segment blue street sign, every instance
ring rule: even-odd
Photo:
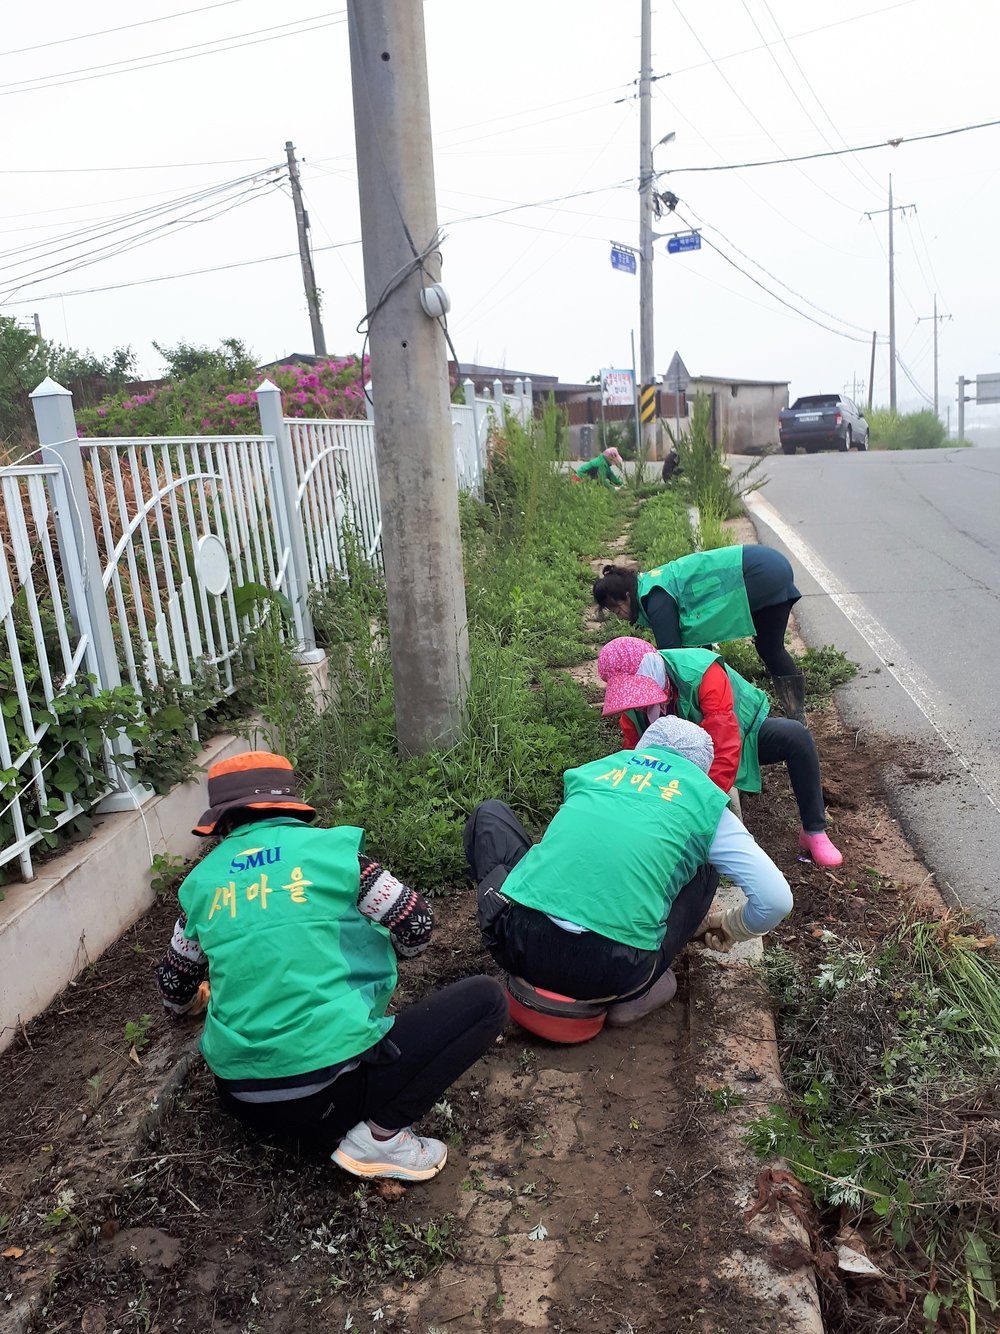
[[[668,253],[673,254],[686,251],[697,250],[701,248],[701,237],[696,231],[684,234],[676,235],[669,238],[667,247]]]
[[[614,269],[635,275],[637,270],[635,252],[627,248],[612,245],[611,252],[611,264]]]

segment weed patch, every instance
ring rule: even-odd
[[[318,715],[302,694],[284,644],[275,636],[256,648],[261,711],[309,782],[308,799],[316,804],[323,822],[362,824],[373,849],[398,872],[427,890],[440,892],[465,879],[462,826],[475,804],[491,796],[508,801],[532,829],[548,821],[560,802],[562,771],[592,757],[602,743],[603,724],[572,681],[552,671],[592,657],[595,646],[581,614],[588,600],[592,573],[587,559],[609,541],[624,519],[622,499],[601,487],[580,486],[558,470],[562,438],[558,417],[551,408],[531,431],[510,420],[496,445],[483,503],[464,496],[461,508],[472,674],[464,737],[456,747],[405,760],[397,756],[385,593],[379,574],[349,551],[347,581],[337,581],[313,599],[314,620],[340,691],[340,705]]]
[[[991,942],[958,933],[949,922],[905,921],[876,945],[867,947],[827,934],[819,964],[810,971],[784,950],[770,950],[763,968],[776,1004],[783,1070],[791,1099],[790,1108],[773,1106],[750,1127],[750,1143],[763,1158],[779,1153],[814,1196],[832,1233],[845,1225],[861,1231],[874,1261],[928,1330],[993,1328],[998,1310],[996,1260],[1000,1238],[1000,967],[983,952]],[[898,1329],[920,1328],[903,1321]]]
[[[817,706],[827,701],[838,686],[850,680],[857,674],[858,666],[841,651],[830,644],[817,649],[808,646],[804,653],[791,655],[805,673],[806,699],[810,705]],[[773,709],[779,702],[773,688],[773,683],[750,640],[733,640],[720,645],[722,654],[728,664],[742,676],[767,693]]]

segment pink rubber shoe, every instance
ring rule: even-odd
[[[824,830],[814,833],[807,833],[804,829],[800,829],[799,838],[800,847],[809,854],[815,864],[825,867],[836,867],[841,865],[843,861],[843,856],[832,843]]]

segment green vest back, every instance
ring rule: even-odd
[[[682,647],[698,647],[731,639],[751,636],[755,633],[742,570],[742,546],[731,546],[690,554],[639,575],[637,587],[639,610],[637,624],[649,628],[649,622],[642,609],[642,601],[655,587],[663,588],[675,601],[678,611]]]
[[[734,709],[741,737],[741,758],[734,785],[741,791],[755,793],[761,791],[761,777],[757,746],[759,730],[769,711],[769,702],[765,693],[754,686],[725,663],[721,656],[705,649],[660,650],[668,676],[678,690],[677,715],[689,721],[700,724],[704,718],[699,705],[698,693],[704,674],[715,661],[723,664],[734,695]]]
[[[625,750],[564,773],[564,801],[539,844],[532,847],[506,878],[501,892],[520,904],[571,922],[611,939],[647,952],[658,948],[664,936],[667,917],[678,892],[704,864],[728,798],[695,764],[661,747],[641,749]]]
[[[575,470],[578,476],[582,477],[588,474],[596,473],[603,484],[612,486],[610,463],[600,454],[578,466]]]
[[[384,1015],[396,983],[396,961],[387,929],[361,915],[357,905],[364,831],[355,827],[316,829],[294,819],[277,818],[239,827],[202,860],[182,884],[178,897],[187,916],[186,935],[199,943],[210,961],[211,996],[201,1046],[211,1070],[222,1079],[274,1079],[311,1072],[356,1056],[380,1041],[394,1021]]]

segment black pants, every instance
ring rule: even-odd
[[[819,760],[814,739],[806,726],[792,719],[767,717],[758,732],[758,759],[762,766],[785,763],[798,807],[803,828],[812,833],[823,830],[826,825]]]
[[[756,633],[753,641],[758,654],[772,678],[801,675],[799,666],[784,645],[784,637],[793,603],[785,602],[751,611],[751,615]]]
[[[531,839],[507,804],[492,799],[475,808],[465,827],[464,842],[467,859],[478,888],[480,925],[487,948],[499,966],[534,985],[580,1000],[607,998],[625,999],[641,995],[664,973],[689,940],[712,904],[719,877],[712,866],[705,866],[682,888],[671,907],[661,948],[652,952],[639,950],[593,932],[571,933],[556,925],[547,915],[502,898],[503,879],[531,847]]]
[[[460,1075],[490,1047],[506,1022],[508,1012],[505,992],[494,979],[478,975],[447,986],[399,1013],[388,1035],[387,1054],[340,1075],[330,1086],[310,1096],[279,1103],[245,1103],[220,1088],[219,1095],[224,1108],[253,1130],[263,1134],[279,1134],[336,1144],[352,1126],[369,1118],[386,1131],[400,1129],[423,1117]],[[399,1051],[393,1060],[390,1043]]]

